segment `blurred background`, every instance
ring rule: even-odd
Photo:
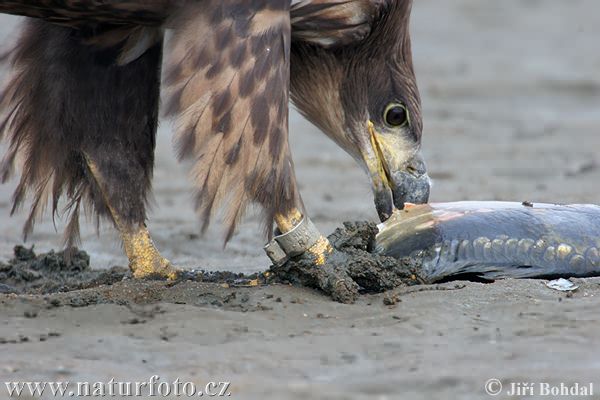
[[[434,184],[430,201],[481,200],[501,200],[568,203],[600,203],[600,193],[594,184],[600,180],[600,134],[600,53],[597,48],[600,35],[600,3],[596,0],[506,0],[499,2],[472,0],[416,0],[413,7],[412,32],[415,65],[424,108],[424,130],[423,149]],[[177,163],[172,153],[170,123],[164,120],[159,131],[154,186],[154,206],[150,214],[149,226],[160,250],[177,265],[210,269],[229,269],[247,272],[266,268],[268,260],[261,250],[264,243],[257,218],[251,212],[224,251],[221,231],[217,219],[205,237],[199,236],[198,217],[194,214],[187,166]],[[354,161],[296,113],[292,112],[290,122],[292,150],[302,194],[311,217],[324,233],[329,233],[344,220],[377,219],[367,178]],[[126,264],[117,235],[110,226],[104,226],[98,236],[92,223],[82,220],[82,247],[91,254],[93,267],[100,268]],[[21,242],[21,229],[27,210],[9,218],[12,191],[17,183],[15,179],[0,188],[0,259],[11,258],[13,245]],[[39,222],[29,242],[40,252],[61,247],[61,223],[55,229],[49,216]],[[18,17],[0,16],[0,43],[8,43],[15,36]]]

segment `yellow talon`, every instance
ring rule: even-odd
[[[332,252],[333,248],[328,240],[323,236],[321,236],[314,245],[307,250],[315,257],[315,264],[320,266],[325,264],[326,260],[326,256]]]
[[[123,241],[126,253],[129,259],[129,266],[135,278],[146,278],[154,276],[173,280],[177,279],[179,271],[165,258],[159,253],[154,244],[146,227],[143,226],[133,231],[122,232]]]

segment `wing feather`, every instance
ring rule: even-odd
[[[247,1],[242,8],[238,0],[208,0],[189,6],[167,24],[175,29],[169,47],[168,64],[164,82],[167,94],[167,113],[175,117],[176,144],[180,158],[192,158],[195,163],[191,174],[196,187],[196,204],[203,220],[203,230],[207,227],[212,215],[218,208],[225,208],[226,241],[231,237],[247,205],[252,201],[262,205],[266,211],[266,227],[270,232],[274,213],[284,212],[292,206],[297,199],[295,182],[288,145],[289,62],[290,38],[289,0]]]
[[[0,5],[0,13],[4,13],[44,19],[53,23],[68,25],[72,27],[80,23],[87,24],[94,22],[156,26],[161,25],[175,9],[184,2],[180,0],[105,0],[101,1],[93,0],[1,0]]]
[[[326,47],[333,47],[340,46],[364,39],[371,32],[371,25],[383,5],[391,0],[301,0],[293,2],[291,9],[292,39],[311,43]]]

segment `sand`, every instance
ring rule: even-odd
[[[178,283],[122,281],[74,292],[40,295],[0,294],[0,394],[5,380],[131,381],[146,381],[155,374],[163,381],[193,381],[200,387],[209,381],[230,381],[231,399],[487,398],[483,384],[494,377],[504,383],[503,398],[511,382],[593,383],[600,394],[598,368],[600,278],[574,280],[581,287],[571,295],[548,289],[542,280],[506,280],[490,284],[457,282],[400,289],[388,293],[362,296],[355,305],[338,305],[316,291],[279,284],[252,288],[193,282]],[[596,182],[600,179],[599,145],[600,59],[596,44],[600,33],[600,6],[596,0],[564,0],[483,2],[476,0],[417,0],[413,12],[413,51],[424,107],[424,152],[434,184],[431,201],[498,200],[574,203],[600,203]],[[165,256],[185,267],[250,273],[267,268],[257,217],[249,216],[232,242],[223,250],[218,224],[200,238],[198,218],[193,213],[187,166],[176,163],[171,148],[169,123],[164,121],[159,132],[154,190],[155,204],[148,224]],[[376,220],[368,182],[353,160],[294,113],[290,118],[293,153],[302,193],[313,220],[322,231],[329,233],[344,220]],[[84,225],[82,246],[89,254],[94,270],[127,265],[115,233],[107,226],[97,236],[92,223]],[[0,188],[0,259],[11,259],[27,212],[8,217],[14,181]],[[61,238],[48,217],[39,223],[27,246],[34,244],[37,252],[60,248]],[[16,18],[2,17],[2,38],[8,37]]]

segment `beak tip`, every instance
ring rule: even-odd
[[[375,193],[375,204],[378,215],[381,222],[383,222],[390,218],[392,214],[394,206],[393,197],[390,189],[386,190],[379,191]]]

